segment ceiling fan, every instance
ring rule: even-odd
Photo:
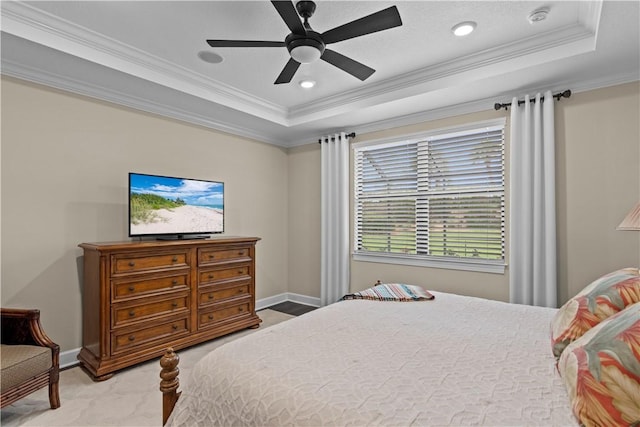
[[[274,84],[289,83],[302,63],[310,63],[320,58],[363,81],[373,74],[375,70],[363,64],[330,49],[326,49],[326,45],[400,26],[402,22],[396,5],[327,31],[321,34],[313,30],[308,21],[315,11],[317,5],[312,1],[299,1],[294,5],[292,1],[271,1],[285,23],[292,32],[282,41],[219,40],[207,40],[208,45],[215,48],[224,47],[286,47],[291,57],[278,77]],[[298,14],[302,17],[304,21],[300,21]]]

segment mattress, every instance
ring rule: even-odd
[[[567,393],[557,371],[550,347],[549,328],[555,309],[518,305],[433,291],[433,301],[403,302],[356,300],[342,301],[228,343],[210,353],[198,362],[167,424],[173,426],[255,425],[259,426],[310,425],[430,425],[579,425],[572,414]]]

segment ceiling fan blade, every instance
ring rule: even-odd
[[[375,71],[375,70],[365,65],[343,55],[329,49],[325,49],[321,57],[321,59],[329,63],[363,81],[372,75]]]
[[[403,24],[396,6],[392,6],[388,8],[324,32],[321,36],[325,44],[334,43],[372,33],[396,27]]]
[[[299,17],[295,7],[292,1],[271,1],[285,23],[291,31],[292,33],[305,36],[306,32],[302,23]]]
[[[238,40],[205,40],[211,47],[273,47],[282,47],[286,46],[284,42],[274,41],[260,41]]]
[[[290,58],[282,71],[274,83],[274,84],[278,84],[289,83],[298,69],[301,64],[292,58]]]

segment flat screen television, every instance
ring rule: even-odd
[[[205,238],[209,235],[224,232],[224,182],[134,173],[129,173],[129,237],[153,236],[160,239]]]

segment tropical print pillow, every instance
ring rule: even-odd
[[[625,268],[608,274],[599,278],[586,287],[561,307],[554,317],[551,324],[551,341],[553,354],[558,358],[567,345],[581,336],[590,329],[605,319],[619,312],[629,305],[640,302],[640,272],[638,268]]]
[[[640,303],[636,303],[600,323],[568,346],[562,354],[558,363],[558,368],[567,389],[574,414],[583,426],[627,426],[640,424]]]

